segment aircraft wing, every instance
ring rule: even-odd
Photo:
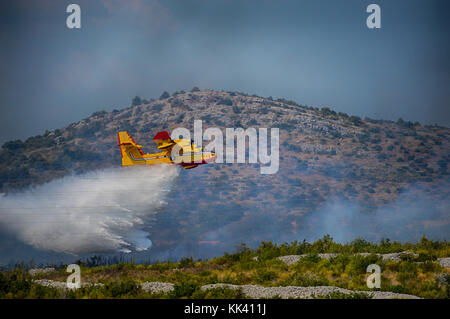
[[[166,131],[162,131],[157,133],[153,139],[159,149],[162,149],[170,152],[173,146],[177,145],[178,149],[182,151],[181,154],[194,153],[192,152],[201,151],[193,142],[192,140],[186,139],[182,139],[172,140],[169,135]]]
[[[191,144],[191,140],[187,139],[184,139],[172,140],[169,135],[166,131],[161,131],[163,132],[158,132],[153,139],[156,144],[158,149],[163,149],[167,150],[171,148],[175,145],[177,145],[183,152],[184,153],[192,152],[192,148],[193,144]]]
[[[188,153],[192,152],[192,147],[191,140],[187,139],[180,139],[175,141],[178,146],[182,149],[183,153]]]

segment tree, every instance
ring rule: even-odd
[[[228,98],[223,98],[218,101],[218,105],[223,105],[232,106],[233,104],[232,100]]]
[[[350,120],[354,125],[358,126],[362,124],[362,121],[360,117],[356,116],[352,116],[351,115]]]
[[[191,92],[198,92],[201,90],[199,88],[195,86],[195,88],[194,86],[191,90]]]
[[[139,96],[135,96],[132,100],[132,106],[134,106],[142,104],[142,101],[140,97]]]
[[[3,149],[8,149],[12,151],[22,148],[24,145],[24,143],[19,139],[17,140],[5,142],[2,146]]]
[[[165,99],[170,97],[170,94],[166,91],[165,91],[161,94],[160,99]]]

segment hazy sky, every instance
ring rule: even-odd
[[[1,0],[0,6],[0,141],[27,137],[77,121],[100,109],[110,110],[129,106],[133,95],[155,99],[164,91],[188,90],[194,86],[223,90],[236,90],[258,95],[289,98],[303,104],[321,107],[326,106],[350,114],[395,120],[399,117],[428,124],[450,125],[450,2],[446,0],[298,0],[294,1],[274,0],[130,0],[126,1],[112,0],[54,0]],[[82,12],[82,28],[78,30],[66,28],[66,6],[71,3],[80,4]],[[371,30],[366,27],[366,6],[375,2],[381,6],[382,29]]]

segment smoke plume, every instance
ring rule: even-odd
[[[266,205],[264,210],[247,211],[246,216],[203,234],[201,244],[180,241],[179,245],[169,252],[161,252],[157,257],[161,259],[177,259],[188,256],[193,256],[197,258],[209,258],[220,255],[225,251],[232,252],[242,242],[253,248],[258,246],[263,241],[270,241],[277,243],[307,240],[311,242],[329,234],[337,242],[343,243],[350,242],[357,238],[363,238],[372,242],[377,242],[384,238],[404,242],[417,242],[423,235],[434,240],[449,240],[450,228],[450,197],[444,195],[434,198],[432,193],[428,193],[422,186],[415,185],[401,193],[397,199],[382,207],[375,208],[370,211],[364,211],[362,203],[343,199],[330,200],[317,207],[310,213],[303,216],[285,216],[281,219],[279,214],[274,212],[277,208]],[[448,194],[448,184],[444,183],[441,187],[435,187],[435,194]]]

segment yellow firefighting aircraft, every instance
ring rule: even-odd
[[[118,132],[119,145],[122,157],[122,166],[143,165],[151,165],[163,163],[172,163],[181,165],[183,168],[188,169],[194,168],[202,164],[206,164],[215,160],[216,156],[213,152],[204,152],[203,149],[194,144],[188,139],[184,139],[172,140],[166,131],[158,132],[153,139],[157,146],[157,148],[162,150],[161,152],[152,154],[145,154],[142,150],[142,146],[135,143],[132,137],[125,131]],[[173,155],[172,153],[173,147],[176,147]]]

